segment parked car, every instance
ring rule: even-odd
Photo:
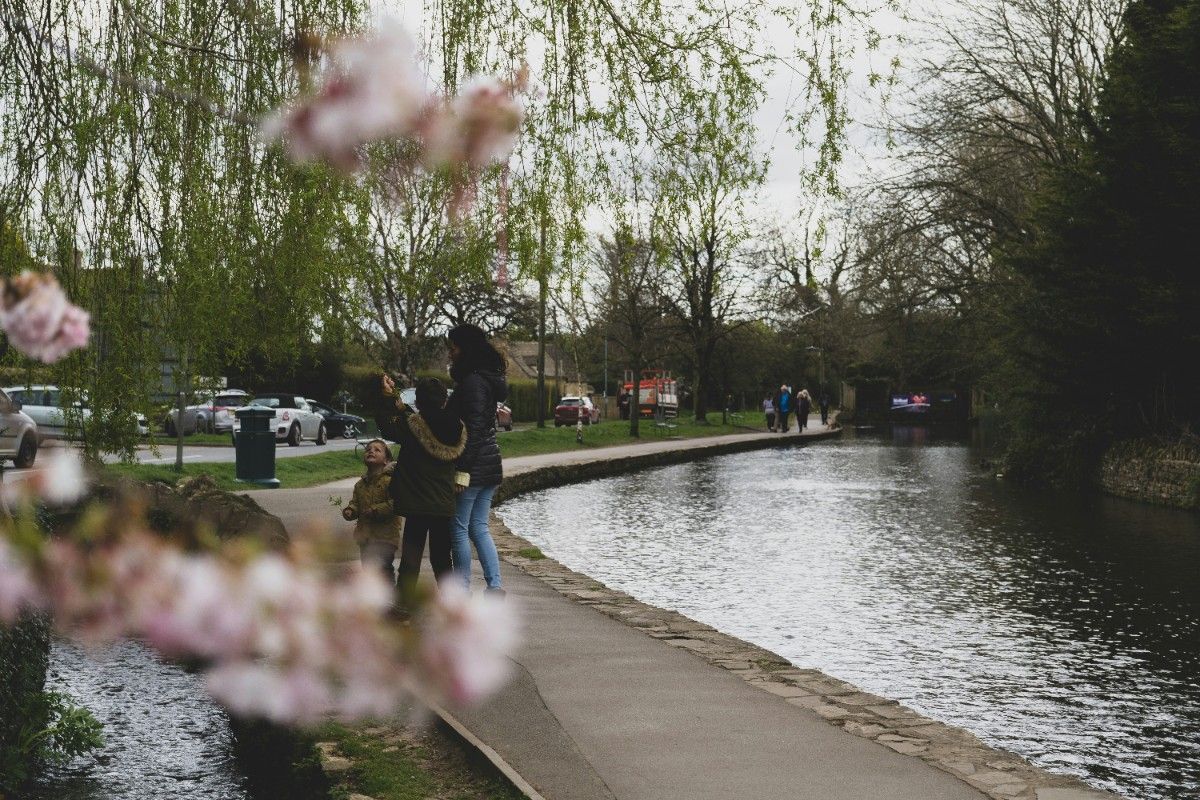
[[[250,393],[236,389],[229,389],[208,398],[197,404],[186,406],[184,410],[182,428],[184,435],[207,432],[218,433],[232,431],[234,423],[234,411],[247,403],[250,399]],[[176,419],[179,414],[178,409],[174,408],[167,413],[164,425],[167,435],[175,436],[177,432]]]
[[[503,403],[497,402],[496,423],[496,427],[508,431],[513,430],[513,424],[512,409]],[[415,409],[417,408],[415,396],[415,388],[412,387],[401,390],[401,398],[405,404],[410,406]],[[448,389],[448,395],[453,394],[453,389]]]
[[[337,411],[332,407],[314,400],[308,399],[309,407],[324,418],[328,435],[336,437],[340,436],[347,439],[355,438],[363,427],[365,423],[365,419],[359,416]]]
[[[50,385],[29,385],[3,388],[4,393],[11,399],[21,404],[23,411],[36,423],[39,442],[48,439],[67,439],[68,413],[62,406],[62,393],[58,386]],[[71,426],[76,430],[90,419],[91,414],[86,393],[82,393],[79,400],[73,403]],[[149,433],[148,419],[138,412],[134,417],[137,433],[142,436]]]
[[[574,425],[581,419],[584,425],[598,424],[600,420],[599,411],[593,403],[590,397],[564,396],[555,407],[554,414],[555,426]]]
[[[291,446],[297,446],[305,439],[313,440],[318,445],[325,445],[328,440],[328,430],[323,416],[313,410],[306,399],[297,395],[281,393],[267,393],[254,396],[248,405],[271,409],[274,413],[272,425],[277,441],[285,441]],[[233,437],[236,444],[236,433],[240,430],[241,422],[235,417]]]
[[[32,466],[36,458],[39,440],[37,426],[33,419],[22,411],[22,403],[14,400],[4,392],[0,390],[0,460],[11,459],[17,468],[26,468]]]

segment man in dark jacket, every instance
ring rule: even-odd
[[[455,513],[455,462],[463,454],[467,440],[467,431],[455,414],[446,411],[447,393],[445,386],[435,378],[423,379],[416,386],[416,402],[419,413],[404,404],[390,378],[385,375],[381,382],[383,398],[376,418],[380,432],[400,446],[389,489],[394,512],[405,517],[398,580],[403,596],[411,597],[415,588],[427,538],[431,564],[435,577],[440,579],[451,571],[451,522]]]
[[[796,394],[796,412],[798,431],[802,431],[806,429],[812,405],[811,397],[807,391],[802,389]]]

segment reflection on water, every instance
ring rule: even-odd
[[[995,746],[1022,754],[1046,768],[1082,776],[1095,785],[1138,798],[1200,798],[1200,516],[1117,500],[1034,493],[999,483],[978,470],[979,451],[918,428],[898,428],[801,448],[728,456],[529,495],[504,505],[502,514],[512,527],[557,560],[654,605],[670,608],[880,694],[902,701],[932,717],[967,728]]]
[[[147,648],[126,641],[98,653],[86,653],[75,645],[54,642],[47,688],[67,693],[93,713],[104,725],[105,746],[101,750],[44,774],[31,797],[47,800],[142,800],[146,798],[211,798],[215,800],[241,800],[249,796],[234,760],[233,739],[226,713],[208,697],[198,676],[156,658]]]

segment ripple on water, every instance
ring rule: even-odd
[[[976,459],[967,444],[900,432],[895,436],[846,438],[817,446],[726,456],[527,495],[505,504],[501,513],[514,529],[565,564],[659,607],[670,608],[966,729],[997,746],[1131,797],[1172,800],[1200,794],[1200,517],[1103,498],[1079,499],[1017,491],[971,474]]]
[[[31,797],[41,800],[101,800],[159,798],[211,798],[215,800],[239,800],[250,797],[236,765],[228,716],[205,694],[200,677],[159,659],[150,650],[136,643],[123,642],[100,652],[85,651],[74,644],[58,641],[53,644],[47,688],[65,692],[90,710],[104,726],[105,745],[101,750],[43,774]]]

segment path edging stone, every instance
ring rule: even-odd
[[[572,600],[691,653],[796,707],[802,713],[815,713],[834,726],[905,755],[915,757],[962,780],[994,800],[1121,800],[1117,795],[1097,790],[1075,777],[1055,774],[1037,767],[1021,757],[989,746],[966,730],[935,721],[888,698],[880,697],[815,669],[799,667],[774,652],[729,635],[679,613],[652,606],[566,567],[550,557],[530,558],[528,554],[541,551],[531,542],[515,533],[493,511],[492,536],[503,559]],[[819,441],[841,432],[836,430],[801,437],[745,439],[708,446],[608,458],[598,451],[596,460],[530,469],[506,476],[497,495],[496,504],[529,492],[713,456]]]

